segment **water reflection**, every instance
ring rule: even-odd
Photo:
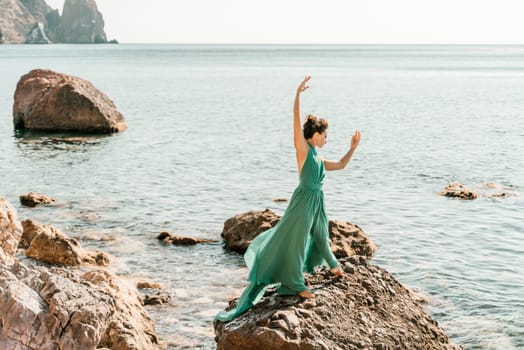
[[[93,146],[102,146],[114,135],[100,134],[66,133],[55,133],[31,131],[15,131],[14,136],[15,143],[22,156],[32,159],[54,158],[64,153],[85,153],[94,148],[99,148]]]

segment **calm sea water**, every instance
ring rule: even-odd
[[[222,46],[133,45],[79,46],[56,45],[48,46],[0,46],[0,193],[17,208],[21,219],[30,218],[59,227],[69,235],[80,238],[84,246],[109,252],[119,259],[111,269],[118,274],[143,277],[162,283],[173,298],[172,305],[150,309],[161,339],[174,349],[214,349],[212,317],[245,286],[246,270],[239,255],[224,252],[221,243],[191,247],[165,246],[154,238],[163,229],[176,234],[218,239],[224,220],[243,211],[270,208],[282,214],[286,204],[274,203],[273,198],[290,196],[297,182],[292,137],[292,103],[296,86],[306,73],[312,75],[311,88],[303,95],[303,113],[315,113],[330,120],[328,143],[319,153],[327,158],[338,158],[346,151],[352,131],[361,129],[362,142],[347,170],[327,174],[325,189],[328,216],[333,219],[348,220],[362,226],[379,248],[373,262],[391,271],[400,281],[430,299],[427,309],[452,338],[467,349],[524,349],[524,46]],[[108,95],[124,115],[130,130],[117,135],[70,139],[67,135],[15,134],[12,125],[13,92],[20,76],[35,68],[47,68],[85,78]],[[487,193],[474,201],[458,201],[436,195],[450,181],[459,181]],[[18,195],[33,191],[57,198],[59,206],[30,209],[19,206]],[[512,195],[506,198],[489,198],[488,181]],[[114,238],[111,242],[92,240],[104,236]]]

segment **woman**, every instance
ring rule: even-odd
[[[304,271],[313,273],[315,266],[327,263],[332,274],[342,276],[343,272],[329,246],[328,220],[324,208],[324,198],[322,190],[324,170],[337,170],[345,168],[360,142],[360,132],[356,131],[352,137],[350,149],[339,161],[322,160],[317,156],[316,147],[323,147],[326,143],[328,125],[326,120],[309,115],[302,129],[300,123],[300,96],[308,87],[307,83],[311,77],[307,75],[297,89],[294,104],[294,143],[300,181],[281,220],[275,227],[262,233],[251,242],[244,256],[246,263],[250,270],[248,279],[251,283],[244,291],[233,309],[221,312],[215,317],[219,321],[229,321],[252,307],[263,294],[266,285],[280,283],[278,290],[279,295],[297,295],[306,299],[314,298],[314,294],[307,289],[304,283]]]

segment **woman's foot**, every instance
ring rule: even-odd
[[[313,299],[315,297],[313,293],[306,289],[306,290],[303,291],[297,294],[302,298],[307,299]]]
[[[336,267],[332,269],[330,269],[330,272],[334,275],[338,277],[344,276],[342,275],[344,274],[342,269],[339,264],[339,266]]]

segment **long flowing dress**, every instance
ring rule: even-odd
[[[278,291],[279,295],[290,295],[297,294],[307,289],[304,283],[304,271],[313,272],[316,266],[326,264],[331,268],[335,268],[338,263],[329,246],[328,220],[324,207],[324,195],[322,189],[323,179],[325,174],[323,161],[319,158],[315,149],[308,142],[309,150],[300,175],[300,181],[290,200],[288,207],[281,219],[276,226],[262,233],[251,242],[244,256],[245,262],[250,270],[248,278],[250,283],[243,292],[233,309],[219,312],[215,319],[222,321],[229,321],[252,307],[262,296],[266,287],[271,284],[279,283]]]

